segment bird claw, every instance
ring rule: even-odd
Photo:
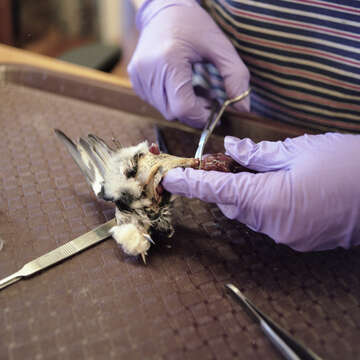
[[[143,235],[148,241],[154,245],[155,245],[155,243],[152,238],[151,238],[149,234],[143,233]]]
[[[143,261],[146,266],[146,254],[147,256],[146,252],[142,252],[141,255]]]

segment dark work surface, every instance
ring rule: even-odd
[[[279,246],[263,235],[254,233],[241,224],[225,219],[215,205],[179,198],[174,205],[175,235],[173,239],[157,243],[150,252],[147,266],[137,259],[124,256],[111,239],[27,280],[23,280],[0,291],[0,359],[276,359],[281,358],[245,311],[224,293],[224,283],[231,282],[238,286],[257,306],[324,359],[360,359],[360,249],[303,254],[295,252],[284,246]],[[115,136],[125,147],[146,139],[152,142],[155,138],[152,121],[138,115],[97,104],[96,88],[92,103],[66,96],[67,88],[61,95],[24,86],[5,78],[0,84],[0,123],[2,138],[0,145],[0,235],[6,242],[0,253],[0,278],[16,271],[25,263],[88,231],[113,216],[113,206],[96,199],[72,159],[53,133],[54,126],[75,138],[92,132],[110,141]],[[179,129],[163,127],[169,149],[173,154],[191,156],[195,151],[197,135]],[[221,140],[214,139],[208,151],[222,150]],[[129,106],[120,95],[119,105]]]

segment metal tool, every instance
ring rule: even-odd
[[[158,125],[154,125],[154,129],[156,138],[156,142],[159,148],[160,152],[164,153],[169,154],[169,152],[164,136],[162,131]]]
[[[214,101],[212,110],[208,120],[202,132],[200,137],[199,144],[194,157],[201,160],[203,155],[203,152],[207,142],[215,127],[218,122],[222,116],[224,112],[228,106],[242,100],[247,97],[250,93],[251,89],[250,88],[244,92],[240,95],[236,97],[231,99],[227,99],[220,108],[218,111],[219,106],[214,99]]]
[[[226,284],[225,286],[230,293],[235,299],[238,302],[245,307],[260,325],[263,331],[275,347],[279,350],[283,357],[289,360],[321,360],[321,358],[296,340],[283,329],[253,305],[243,294],[237,287],[232,284]]]
[[[78,237],[51,251],[27,263],[17,272],[1,280],[0,281],[0,290],[18,281],[24,277],[27,277],[34,274],[67,258],[70,257],[83,250],[102,241],[111,236],[109,230],[116,225],[115,217],[109,221]]]

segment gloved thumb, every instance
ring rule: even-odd
[[[196,170],[189,168],[176,168],[169,171],[163,179],[162,184],[165,189],[171,193],[184,196],[190,198],[197,198],[203,201],[207,202],[227,204],[235,204],[239,191],[238,185],[239,177],[243,176],[246,184],[246,176],[254,176],[255,174],[248,173],[241,173],[237,174],[212,171]]]
[[[264,232],[264,225],[270,215],[275,219],[282,208],[278,203],[286,204],[290,204],[289,191],[290,178],[288,171],[284,171],[261,173],[256,174],[245,172],[235,174],[212,171],[195,170],[190,168],[184,169],[180,168],[176,168],[169,171],[162,181],[162,185],[169,192],[191,198],[197,198],[203,201],[208,202],[217,203],[224,215],[231,219],[235,219],[247,225],[254,230]]]
[[[226,150],[226,154],[230,156],[241,165],[247,168],[261,172],[285,169],[289,169],[295,154],[292,146],[288,146],[287,142],[278,141],[274,142],[268,141],[262,141],[258,143],[254,143],[250,138],[239,139],[235,137],[227,136],[225,139],[224,145]]]

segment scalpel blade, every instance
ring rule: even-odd
[[[86,249],[87,248],[100,242],[111,236],[109,230],[116,225],[116,220],[113,218],[107,222],[82,235],[39,257],[27,263],[17,272],[1,280],[0,281],[0,290],[17,281],[23,278],[34,274],[42,270],[76,254]]]

